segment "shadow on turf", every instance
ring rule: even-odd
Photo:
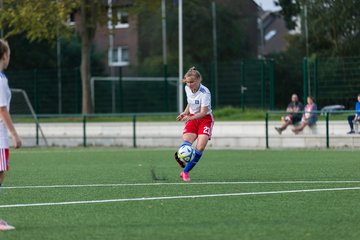
[[[161,176],[156,173],[154,168],[151,168],[150,171],[152,180],[157,181],[167,181],[168,179],[167,177],[163,176]]]

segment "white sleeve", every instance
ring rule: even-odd
[[[211,97],[210,93],[205,93],[201,98],[201,107],[207,107],[211,105]]]
[[[4,83],[4,81],[0,81],[0,107],[7,107],[8,103],[7,94],[7,88],[8,88],[7,84]]]

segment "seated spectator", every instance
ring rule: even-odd
[[[299,126],[291,130],[296,134],[297,134],[303,130],[306,126],[311,126],[316,123],[317,119],[316,113],[317,109],[317,105],[314,102],[313,97],[309,96],[307,98],[307,105],[305,106],[304,113],[303,115]]]
[[[283,124],[281,127],[275,127],[276,131],[280,134],[290,125],[295,125],[299,122],[301,121],[301,117],[302,117],[301,111],[303,111],[303,105],[302,103],[298,101],[298,96],[295,94],[294,93],[291,97],[291,101],[288,105],[286,111],[288,114],[288,115],[281,117]]]
[[[352,115],[349,115],[348,117],[348,121],[350,128],[350,132],[349,130],[348,134],[353,134],[355,133],[354,128],[354,122],[359,121],[360,121],[360,95],[359,93],[357,97],[356,108],[355,106],[356,113]]]

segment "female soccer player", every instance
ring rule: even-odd
[[[5,172],[9,170],[8,162],[9,156],[8,129],[11,134],[15,148],[21,147],[21,140],[17,133],[15,129],[9,112],[11,93],[6,76],[4,75],[3,71],[8,67],[10,59],[10,49],[8,43],[4,40],[0,39],[0,189],[2,184],[5,177]],[[0,231],[11,230],[16,228],[8,224],[4,220],[0,220]]]
[[[177,117],[177,121],[182,121],[187,122],[183,131],[183,142],[180,146],[187,145],[191,146],[197,138],[197,142],[195,148],[195,156],[190,162],[186,164],[178,159],[177,152],[175,154],[175,159],[184,170],[180,173],[180,177],[185,181],[190,181],[189,173],[199,161],[206,146],[211,137],[214,120],[211,107],[211,95],[209,90],[205,86],[201,84],[202,78],[200,72],[195,69],[195,67],[191,67],[185,75],[183,81],[186,84],[185,89],[188,103],[184,111]]]

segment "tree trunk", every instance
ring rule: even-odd
[[[81,73],[82,93],[82,113],[84,114],[88,114],[93,112],[91,97],[90,80],[91,75],[90,62],[90,52],[91,40],[90,40],[85,37],[82,38],[81,47],[81,65],[80,69]]]
[[[82,91],[82,113],[85,114],[93,113],[93,108],[91,98],[90,80],[91,76],[90,61],[90,50],[92,42],[93,41],[96,29],[97,17],[96,2],[92,0],[81,0],[80,10],[81,22],[79,31],[81,40],[81,65],[80,69],[81,73]]]

